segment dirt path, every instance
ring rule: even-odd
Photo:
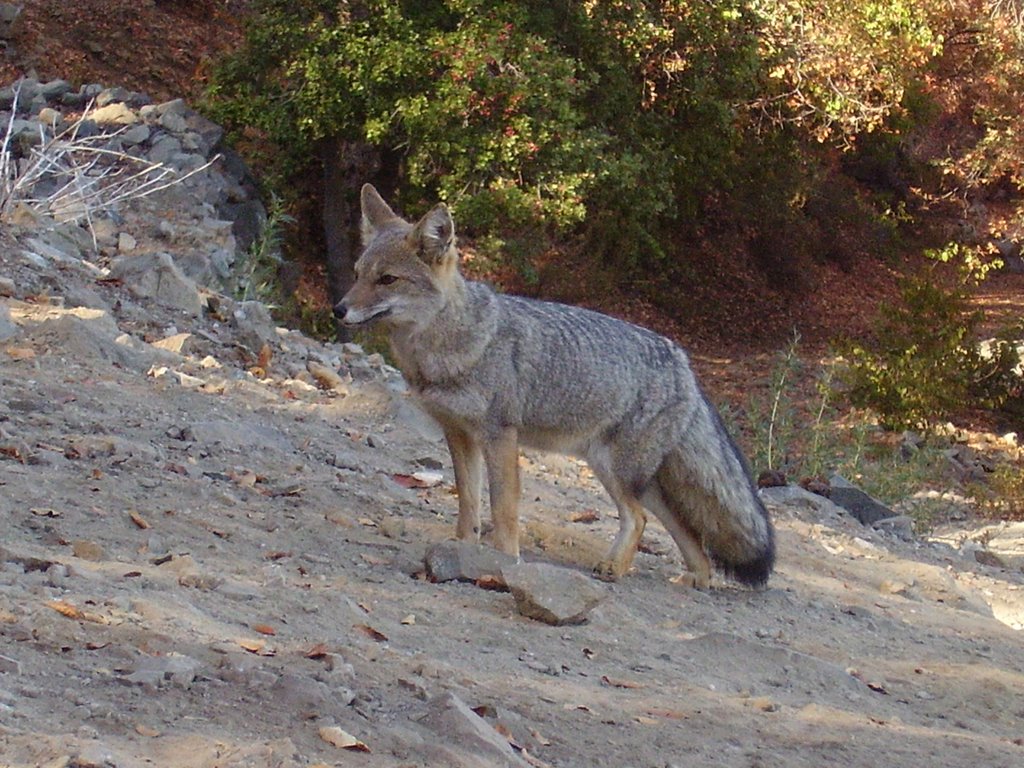
[[[422,578],[423,550],[453,533],[455,510],[449,459],[429,426],[406,402],[399,379],[373,359],[281,332],[273,358],[255,376],[234,330],[210,316],[193,322],[131,297],[122,287],[64,267],[41,279],[10,244],[0,248],[0,271],[20,289],[2,300],[17,331],[0,346],[0,766],[452,766],[522,765],[640,767],[688,766],[1018,766],[1024,758],[1022,634],[1024,573],[981,565],[943,544],[895,538],[801,505],[774,508],[779,534],[779,568],[766,591],[750,592],[724,584],[709,592],[688,591],[670,582],[682,567],[666,533],[652,524],[634,569],[578,627],[551,627],[519,616],[509,594],[457,583],[434,584]],[[525,557],[587,571],[617,527],[613,509],[581,464],[557,457],[531,456],[524,460]],[[466,729],[436,718],[439,696],[449,692],[483,715],[487,733],[502,733],[519,748],[504,757]],[[339,391],[325,391],[304,371],[310,358],[333,364],[353,378]],[[320,733],[335,726],[364,743],[369,752],[331,746]],[[445,481],[437,487],[407,488],[406,475],[440,466]],[[180,354],[149,343],[188,332]],[[83,294],[110,311],[82,306]]]

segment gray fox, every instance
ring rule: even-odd
[[[488,473],[494,547],[518,558],[519,445],[583,457],[619,509],[619,531],[608,554],[594,570],[601,579],[616,580],[630,568],[646,522],[645,508],[659,519],[678,546],[695,587],[709,586],[712,560],[726,575],[751,586],[763,585],[774,568],[774,529],[750,478],[749,468],[695,379],[685,352],[671,341],[648,330],[583,308],[499,294],[461,276],[453,220],[447,207],[440,203],[414,224],[399,218],[370,184],[361,191],[363,251],[355,265],[355,282],[333,311],[345,325],[384,324],[398,366],[421,405],[442,427],[451,453],[458,494],[457,539],[479,541],[483,469]]]

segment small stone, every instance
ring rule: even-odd
[[[506,554],[492,548],[465,541],[445,541],[428,548],[425,558],[425,564],[428,576],[435,582],[460,581],[475,582],[485,577],[496,578],[503,584],[502,572],[504,568],[516,565],[516,559]]]
[[[133,251],[137,246],[137,241],[132,235],[126,232],[118,233],[117,248],[120,253],[125,253]]]
[[[0,674],[7,674],[20,675],[22,670],[20,662],[12,658],[6,656],[0,655]]]
[[[77,540],[72,543],[72,551],[74,556],[84,560],[95,561],[99,561],[105,558],[104,548],[95,542],[87,540]]]
[[[502,576],[515,598],[517,610],[523,615],[556,626],[584,623],[589,612],[607,595],[606,588],[580,573],[553,565],[538,563],[511,565],[502,569]]]

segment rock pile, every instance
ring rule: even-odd
[[[174,252],[176,265],[186,277],[202,286],[222,290],[232,281],[232,268],[260,235],[267,218],[251,174],[237,154],[222,144],[224,130],[195,111],[180,99],[153,105],[145,94],[90,83],[76,88],[64,80],[41,82],[29,76],[0,90],[0,131],[4,132],[15,178],[6,183],[0,204],[5,222],[40,230],[40,217],[52,216],[56,221],[40,236],[41,248],[54,258],[77,258],[76,252],[93,246],[103,257],[151,252]],[[32,158],[45,154],[71,159],[50,172],[30,175]],[[151,178],[160,180],[133,195],[124,178],[138,174],[140,183]],[[94,205],[101,188],[116,185],[119,192]],[[132,233],[134,222],[145,222],[141,236]],[[77,202],[71,193],[72,185],[83,188]],[[158,196],[152,196],[153,187],[165,187]]]

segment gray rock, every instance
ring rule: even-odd
[[[49,100],[59,100],[66,94],[72,92],[72,87],[67,81],[60,79],[56,79],[40,85],[39,93]]]
[[[177,653],[170,653],[160,656],[141,656],[136,662],[133,672],[123,678],[127,682],[153,688],[161,687],[168,683],[184,688],[190,687],[202,665],[199,661],[191,657]]]
[[[11,318],[9,309],[6,303],[0,302],[0,341],[3,341],[16,335],[19,330],[18,326],[14,324]]]
[[[506,768],[526,768],[529,764],[513,751],[508,741],[453,693],[447,692],[428,701],[424,712],[413,717],[420,725],[431,731],[451,749],[459,763],[453,762],[449,765],[469,765],[481,768],[492,766],[502,766]]]
[[[516,566],[516,559],[495,549],[464,541],[445,541],[434,545],[427,550],[425,557],[425,564],[428,576],[435,582],[460,581],[475,582],[485,577],[497,578],[501,584],[505,583],[502,574],[503,568]]]
[[[121,280],[132,293],[140,297],[151,298],[161,304],[184,312],[193,316],[201,315],[203,303],[196,284],[183,273],[167,253],[159,252],[120,257],[111,265],[111,276]]]
[[[557,626],[584,623],[589,612],[607,595],[607,588],[578,572],[552,565],[539,563],[511,565],[502,569],[502,575],[514,598],[518,612],[529,618]]]
[[[237,330],[238,340],[249,349],[254,352],[259,352],[264,345],[276,346],[278,342],[277,326],[265,304],[257,301],[245,301],[237,304],[232,313],[232,324]]]
[[[889,533],[904,541],[912,541],[915,537],[915,525],[912,517],[905,515],[898,515],[893,517],[885,518],[875,521],[872,525],[873,528],[882,532]]]
[[[0,655],[0,674],[21,675],[21,666],[20,662],[12,658],[6,656]]]
[[[97,107],[102,108],[116,102],[127,103],[131,101],[134,93],[122,87],[115,87],[113,88],[107,88],[101,91],[95,98],[95,103]]]
[[[151,128],[142,122],[133,126],[122,133],[120,137],[122,142],[126,146],[134,146],[148,141],[152,133]]]
[[[879,520],[895,517],[896,513],[888,507],[839,475],[833,475],[828,479],[831,486],[830,500],[847,511],[852,516],[864,525],[872,525]]]
[[[834,519],[846,514],[845,510],[833,503],[826,497],[812,493],[799,486],[794,485],[763,488],[758,491],[760,497],[767,504],[777,508],[781,508],[798,515],[802,513],[810,514],[815,520]]]
[[[172,111],[168,111],[161,114],[158,122],[160,126],[171,133],[180,134],[188,130],[188,124],[184,115],[178,112]]]
[[[182,149],[180,141],[176,138],[167,134],[163,134],[154,140],[151,148],[146,156],[150,162],[158,164],[164,164],[171,160],[174,156],[180,154]]]

